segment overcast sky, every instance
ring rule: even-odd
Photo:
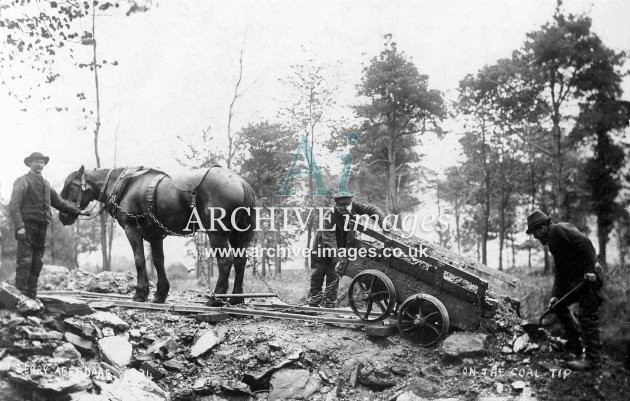
[[[483,66],[510,55],[525,40],[525,33],[536,29],[553,15],[555,0],[507,1],[503,0],[421,1],[263,1],[190,1],[162,0],[147,13],[116,17],[102,17],[97,20],[98,59],[118,60],[118,67],[106,67],[101,71],[102,111],[101,151],[104,166],[111,167],[114,161],[114,135],[118,133],[117,166],[143,164],[171,170],[177,166],[174,157],[182,147],[177,135],[193,141],[209,125],[217,138],[225,134],[229,103],[237,76],[239,51],[245,38],[244,86],[252,85],[236,105],[234,129],[264,119],[274,119],[288,94],[278,79],[290,74],[290,66],[311,59],[332,65],[337,76],[339,113],[348,111],[343,106],[355,102],[355,86],[361,75],[362,65],[383,48],[383,35],[391,32],[400,49],[410,55],[421,72],[429,75],[429,85],[453,96],[459,80]],[[52,93],[54,103],[27,102],[27,112],[19,111],[23,106],[7,95],[7,87],[0,86],[0,195],[8,200],[13,180],[28,170],[21,160],[32,151],[41,151],[52,158],[43,175],[58,186],[65,176],[80,165],[95,167],[91,132],[94,124],[82,131],[83,117],[75,112],[55,112],[50,106],[73,98],[81,90],[90,98],[93,92],[90,71],[84,69],[65,74]],[[593,19],[593,28],[608,46],[618,50],[630,48],[630,2],[626,0],[580,1],[565,0],[565,9],[570,12],[588,11]],[[452,135],[442,142],[427,144],[427,163],[440,167],[453,161],[458,137]],[[10,89],[21,90],[20,84],[9,82]],[[628,92],[630,85],[626,79],[623,86]]]

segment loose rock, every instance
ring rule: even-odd
[[[64,333],[64,338],[70,343],[75,346],[78,351],[91,355],[95,354],[96,351],[95,346],[90,340],[70,332]]]
[[[465,357],[476,356],[484,353],[484,343],[487,337],[487,334],[475,333],[455,333],[446,338],[443,343],[441,349],[446,354],[455,357]]]
[[[217,345],[220,341],[219,337],[211,330],[206,330],[200,337],[191,348],[191,356],[198,357],[203,355],[210,351],[213,347]]]
[[[134,369],[129,369],[117,380],[110,384],[100,384],[101,390],[101,396],[105,399],[131,401],[167,401],[169,398],[166,392],[140,372]]]
[[[92,314],[94,311],[86,302],[63,296],[49,295],[44,295],[39,298],[44,305],[47,311],[51,313],[60,313],[67,316],[82,315]]]
[[[98,341],[98,347],[102,357],[108,362],[116,366],[125,366],[131,362],[132,346],[126,339],[118,336],[113,336],[109,337],[104,337]]]
[[[81,355],[74,346],[70,343],[64,343],[58,347],[54,350],[53,355],[56,358],[79,359]]]
[[[316,391],[321,386],[321,381],[318,375],[312,375],[309,371],[301,369],[288,369],[279,371],[273,374],[270,381],[270,392],[267,400],[306,399]]]
[[[517,353],[527,348],[528,345],[530,341],[530,336],[526,333],[516,339],[513,345],[513,350],[516,354]]]
[[[123,331],[129,328],[129,324],[116,315],[110,312],[98,311],[94,313],[83,317],[87,320],[93,321],[97,324],[101,326],[107,326]]]
[[[9,310],[16,310],[25,315],[30,315],[35,314],[43,310],[43,304],[38,300],[34,300],[25,296],[15,287],[3,281],[0,285],[0,307]]]
[[[180,362],[174,359],[169,359],[171,360],[168,360],[163,363],[164,367],[168,370],[175,371],[182,371],[185,369],[184,365]]]
[[[339,375],[341,380],[345,381],[347,383],[352,387],[356,387],[358,383],[358,379],[360,372],[364,365],[363,363],[354,359],[350,359],[345,361]]]

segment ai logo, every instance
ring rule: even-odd
[[[300,141],[296,150],[282,187],[282,188],[273,194],[277,196],[290,196],[296,194],[288,189],[291,181],[294,176],[312,176],[317,189],[309,194],[311,196],[332,196],[333,192],[329,190],[323,178],[306,135]],[[347,186],[352,166],[352,155],[349,153],[343,153],[335,156],[343,161],[343,168],[338,186],[338,192],[350,194],[347,190]],[[309,170],[307,171],[296,169],[297,162],[303,153],[309,166]],[[358,133],[350,133],[347,138],[349,143],[353,145],[357,143],[358,137]]]

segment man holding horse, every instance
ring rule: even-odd
[[[309,306],[318,307],[323,299],[325,308],[333,308],[337,302],[338,284],[339,277],[336,271],[340,261],[338,250],[347,246],[349,228],[346,223],[347,218],[357,215],[365,215],[376,217],[380,226],[387,231],[389,227],[385,224],[383,212],[377,207],[352,200],[352,195],[345,193],[338,193],[333,196],[335,203],[333,210],[324,215],[322,229],[317,231],[314,241],[311,256],[311,277],[309,297]],[[330,257],[322,248],[331,248]],[[325,278],[327,286],[322,290]]]
[[[15,284],[17,289],[31,298],[36,298],[38,278],[43,265],[42,260],[46,243],[46,232],[52,216],[50,206],[62,211],[76,215],[89,215],[89,212],[83,212],[78,208],[61,198],[41,174],[44,167],[49,161],[49,157],[38,152],[34,152],[23,160],[30,169],[28,173],[18,178],[14,183],[9,207],[11,220],[15,230],[15,235],[17,242],[17,259]]]

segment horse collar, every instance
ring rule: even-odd
[[[113,169],[109,169],[107,174],[102,188],[99,195],[99,200],[102,200],[106,194],[106,189],[111,175],[113,171]]]

